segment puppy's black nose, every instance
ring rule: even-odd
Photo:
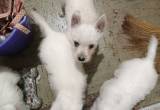
[[[83,57],[78,57],[78,60],[81,61],[85,61],[85,58]]]

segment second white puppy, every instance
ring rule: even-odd
[[[100,92],[100,96],[98,98],[95,102],[91,110],[130,110],[140,101],[144,99],[146,95],[150,93],[153,88],[155,87],[157,80],[158,75],[154,67],[154,61],[156,54],[156,50],[158,42],[156,38],[154,37],[152,37],[148,50],[147,56],[144,58],[137,58],[127,61],[123,62],[115,72],[115,76],[114,78],[110,80],[105,82],[101,88]]]
[[[18,87],[17,84],[20,78],[18,74],[7,68],[1,67],[0,68],[0,110],[29,110],[26,106],[23,101],[23,97],[22,92]]]
[[[32,10],[32,15],[35,21],[40,27],[42,31],[45,35],[45,37],[42,42],[40,47],[40,51],[39,55],[42,62],[44,63],[49,74],[49,81],[52,89],[55,90],[56,94],[56,98],[52,105],[51,110],[82,110],[83,104],[83,95],[85,90],[86,84],[86,76],[82,73],[78,67],[76,62],[73,56],[73,52],[72,47],[69,41],[65,35],[65,34],[53,31],[41,16],[37,13],[33,11]]]

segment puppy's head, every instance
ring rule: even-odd
[[[75,56],[77,60],[83,63],[85,63],[89,62],[92,58],[93,54],[94,54],[98,44],[98,42],[102,35],[106,24],[105,15],[103,15],[100,17],[98,19],[94,24],[89,24],[81,23],[80,13],[78,12],[77,12],[72,15],[71,24],[70,35],[68,35],[72,38],[70,38],[74,47],[75,52]]]

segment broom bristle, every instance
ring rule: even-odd
[[[123,25],[123,28],[125,32],[131,35],[132,33],[135,37],[139,38],[139,36],[142,36],[146,38],[147,37],[152,35],[153,34],[157,34],[155,35],[160,36],[160,27],[154,25],[146,21],[138,19],[130,15],[126,15],[125,18]]]
[[[138,19],[130,15],[126,15],[122,26],[123,29],[126,34],[130,36],[129,37],[128,39],[132,45],[138,47],[142,46],[146,46],[147,45],[149,40],[151,36],[152,35],[156,35],[159,40],[160,38],[160,27],[154,25],[150,23],[143,20]]]

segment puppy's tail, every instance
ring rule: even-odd
[[[158,41],[156,37],[152,35],[151,40],[150,38],[150,43],[149,43],[147,57],[146,58],[150,60],[154,61],[156,54],[158,43]]]
[[[30,13],[31,17],[34,19],[35,23],[37,23],[40,27],[41,31],[45,33],[44,34],[45,36],[51,32],[52,32],[52,29],[51,28],[42,16],[37,13],[36,11],[32,10]]]

